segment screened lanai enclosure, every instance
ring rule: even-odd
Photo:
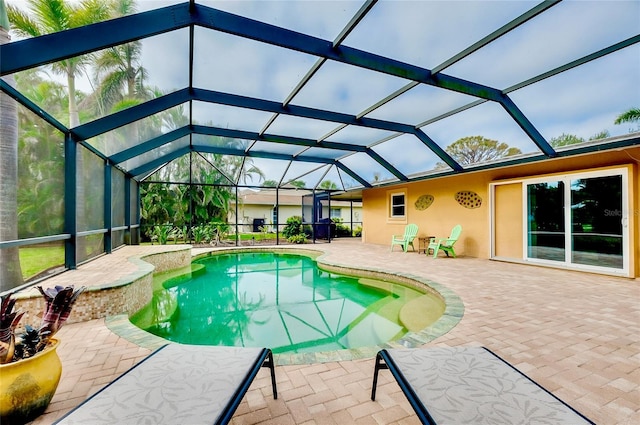
[[[293,1],[139,1],[0,0],[2,36],[0,51],[1,126],[0,187],[0,250],[2,271],[0,292],[10,291],[50,273],[65,270],[126,244],[178,242],[207,238],[217,243],[242,244],[270,238],[275,243],[286,239],[288,230],[280,199],[291,195],[300,196],[300,224],[311,239],[331,239],[331,230],[320,235],[315,225],[333,217],[339,203],[348,203],[351,213],[336,221],[354,235],[362,224],[352,211],[368,188],[415,181],[640,144],[637,116],[640,99],[640,3],[636,1]],[[268,189],[271,199],[262,203],[269,215],[249,214],[238,193]],[[256,217],[265,221],[255,230]],[[629,111],[631,118],[615,122]]]

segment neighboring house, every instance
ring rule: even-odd
[[[237,222],[241,226],[239,231],[244,232],[260,231],[258,229],[262,224],[267,225],[269,231],[275,231],[276,215],[276,202],[279,206],[277,221],[281,230],[286,223],[287,219],[293,216],[303,216],[303,196],[312,194],[311,191],[299,189],[268,189],[252,190],[248,189],[239,191],[239,201],[238,205]],[[353,222],[353,229],[362,225],[362,203],[345,201],[331,200],[330,205],[325,205],[319,218],[340,218],[344,224],[348,225]],[[231,200],[228,219],[229,224],[236,223],[236,207],[235,202]]]
[[[416,223],[419,227],[418,237],[436,236],[445,238],[456,224],[462,224],[462,235],[455,246],[456,253],[467,256],[609,274],[640,278],[640,174],[639,169],[640,147],[624,147],[540,162],[526,163],[469,173],[362,190],[366,220],[362,234],[363,242],[388,245],[392,234],[402,234],[407,223]]]

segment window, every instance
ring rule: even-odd
[[[398,218],[405,217],[405,193],[392,193],[391,196],[391,203],[390,216],[393,218]]]
[[[330,218],[341,218],[341,208],[331,208],[330,214]]]

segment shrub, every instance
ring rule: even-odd
[[[336,236],[339,237],[351,237],[352,235],[350,227],[342,223],[342,219],[340,218],[333,218],[332,220],[336,227]]]
[[[295,235],[287,238],[287,241],[290,243],[301,244],[305,243],[306,239],[306,235],[303,233]]]
[[[223,239],[225,239],[229,233],[230,227],[227,223],[223,222],[212,222],[207,225],[207,235],[214,245],[219,245]]]
[[[166,245],[169,237],[174,227],[170,224],[165,225],[158,225],[153,228],[153,236],[155,236],[159,244]]]
[[[286,224],[282,232],[285,237],[286,237],[288,241],[291,237],[299,235],[304,235],[304,231],[302,223],[302,216],[292,216],[287,219]]]
[[[201,244],[206,241],[206,240],[210,235],[206,226],[196,226],[192,228],[192,233],[193,239],[195,244]]]

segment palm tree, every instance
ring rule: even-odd
[[[18,240],[17,221],[18,138],[18,118],[16,102],[5,93],[0,92],[0,214],[0,241]],[[0,293],[19,285],[23,282],[19,258],[19,252],[17,247],[0,249]],[[5,7],[4,0],[0,0],[0,44],[8,43],[10,39],[8,32],[9,28],[9,23]],[[9,85],[13,83],[11,75],[7,77]]]
[[[83,0],[78,4],[72,4],[63,0],[27,0],[28,5],[31,13],[26,13],[14,6],[9,6],[7,10],[12,29],[18,35],[26,38],[40,36],[83,26],[103,21],[110,17],[110,3],[102,0]],[[77,102],[76,77],[82,75],[86,67],[91,63],[92,55],[84,55],[63,60],[49,66],[54,73],[66,76],[67,80],[69,120],[69,127],[73,128],[80,124]],[[81,174],[84,168],[83,152],[79,151],[75,159],[78,175],[76,188],[78,204],[82,205],[85,201],[85,185]],[[76,225],[81,230],[88,230],[83,208],[77,208]],[[84,259],[85,244],[83,238],[78,238],[76,242],[76,249],[80,254],[80,258]]]
[[[13,25],[12,30],[19,36],[28,38],[44,35],[103,21],[109,18],[109,3],[99,0],[84,0],[78,5],[68,3],[63,0],[26,0],[32,14],[28,14],[14,6],[9,5],[7,10],[10,21]],[[69,107],[69,126],[72,128],[80,124],[76,96],[76,89],[75,78],[83,73],[85,68],[90,62],[91,56],[82,56],[68,59],[52,64],[51,68],[54,73],[66,76],[68,85]]]
[[[225,174],[233,179],[236,178],[238,183],[247,184],[254,181],[255,177],[258,183],[265,179],[265,175],[258,167],[254,165],[253,159],[249,157],[235,156],[229,155],[223,158],[222,163],[223,164],[221,169]],[[230,138],[227,142],[227,146],[239,147],[242,148],[241,142],[234,141]]]
[[[98,99],[102,113],[110,112],[120,101],[146,100],[151,97],[151,92],[144,87],[147,71],[141,64],[142,44],[138,41],[107,48],[96,57],[94,78],[98,84]],[[131,14],[136,12],[135,0],[114,0],[111,5],[111,15],[115,18]],[[123,109],[120,105],[117,109]]]
[[[615,121],[615,124],[619,124],[631,122],[640,122],[640,108],[632,108],[618,116]]]
[[[152,98],[156,93],[145,87],[145,83],[147,72],[141,63],[142,51],[142,43],[138,41],[115,46],[104,50],[96,56],[94,64],[94,79],[97,85],[95,100],[99,115],[103,116],[108,113],[112,113],[132,107]],[[149,129],[149,125],[141,129],[139,121],[123,127],[121,134],[128,142],[113,145],[117,148],[125,148],[145,137],[141,132]],[[109,7],[111,18],[117,18],[137,12],[135,0],[112,0]],[[114,143],[111,139],[109,143]]]
[[[138,99],[143,100],[149,97],[145,90],[143,83],[146,77],[146,69],[139,64],[143,45],[139,42],[133,42],[110,48],[102,52],[96,59],[96,79],[99,83],[99,99],[102,111],[110,111],[115,105],[124,100]]]

